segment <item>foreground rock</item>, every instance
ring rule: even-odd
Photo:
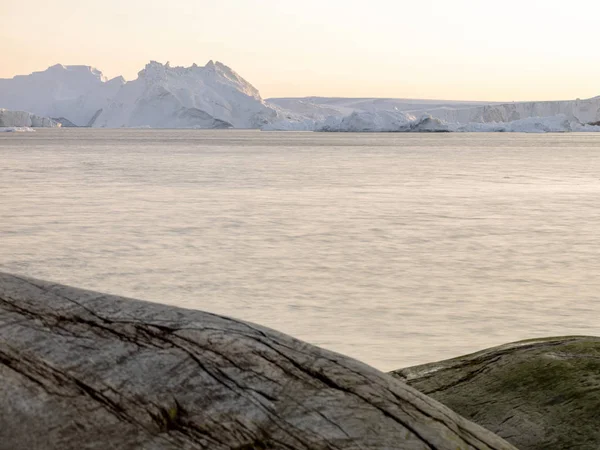
[[[131,300],[0,273],[0,447],[10,449],[235,449],[239,450],[262,449],[513,449],[508,443],[390,376],[351,359],[309,345],[269,329],[202,312]]]
[[[600,338],[590,337],[561,337],[519,342],[494,348],[451,360],[404,369],[393,373],[396,377],[445,404],[460,414],[496,433],[522,450],[596,450],[600,448]]]

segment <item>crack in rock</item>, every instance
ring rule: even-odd
[[[406,384],[357,361],[312,346],[272,330],[214,314],[106,295],[41,281],[0,273],[0,448],[69,450],[109,448],[138,449],[275,450],[373,450],[396,449],[419,450],[511,450],[515,448],[489,431],[470,422]]]

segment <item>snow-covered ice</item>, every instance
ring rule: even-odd
[[[238,128],[290,131],[387,132],[540,132],[599,131],[600,117],[600,97],[583,100],[503,103],[383,98],[334,98],[320,97],[263,99],[257,89],[230,68],[219,62],[210,61],[204,66],[176,67],[152,61],[139,72],[137,79],[127,82],[121,76],[108,81],[99,70],[89,66],[53,66],[44,71],[8,79],[0,79],[0,107],[31,112],[34,117],[50,117],[69,125],[117,128],[121,127],[144,128],[201,128],[205,129]],[[18,122],[4,126],[46,126]]]
[[[568,121],[583,124],[593,123],[600,120],[600,97],[583,100],[532,102],[519,102],[488,105],[464,108],[436,108],[423,111],[446,122],[466,124],[471,123],[488,123],[513,122],[530,118],[565,117]]]
[[[314,98],[296,99],[272,99],[278,106],[291,108],[290,114],[303,115],[306,120],[283,121],[270,124],[268,129],[289,130],[311,129],[315,131],[376,132],[417,132],[422,131],[475,132],[566,132],[575,131],[588,132],[599,131],[600,127],[589,124],[600,122],[600,96],[590,99],[569,101],[471,104],[464,102],[450,102],[419,100]]]
[[[600,132],[600,126],[582,124],[577,121],[573,121],[564,114],[546,117],[533,117],[506,122],[492,122],[449,123],[429,114],[424,114],[417,116],[405,112],[389,111],[380,111],[374,112],[356,111],[346,116],[332,116],[320,121],[311,120],[299,121],[283,121],[274,123],[265,129],[269,130],[290,131],[354,132],[516,132],[533,133],[556,132]]]
[[[64,117],[78,126],[85,126],[100,108],[104,108],[125,81],[121,76],[108,81],[99,70],[89,66],[65,66],[57,64],[44,71],[15,77],[11,79],[0,79],[0,107],[5,109],[27,111],[36,115],[54,118]]]
[[[276,98],[266,99],[269,104],[274,105],[291,112],[315,119],[322,119],[333,116],[341,117],[349,115],[353,112],[408,111],[418,115],[418,112],[425,113],[430,109],[449,108],[463,108],[489,105],[491,102],[479,102],[409,99],[379,98],[346,98],[324,97],[308,97],[304,98]]]
[[[209,61],[205,66],[176,67],[152,61],[140,72],[136,80],[128,82],[122,86],[110,103],[94,121],[93,127],[134,127],[147,126],[161,128],[259,128],[275,118],[277,114],[274,109],[267,106],[260,96],[258,90],[231,69],[220,62]]]

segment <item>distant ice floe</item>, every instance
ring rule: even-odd
[[[34,132],[36,131],[32,128],[28,127],[0,127],[0,132]]]

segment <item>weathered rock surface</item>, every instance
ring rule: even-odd
[[[405,369],[394,372],[394,376],[445,404],[455,411],[506,439],[521,450],[600,450],[600,337],[557,337],[519,342],[490,349],[455,359]]]
[[[354,360],[315,347],[266,328],[206,313],[127,299],[0,273],[0,448],[5,449],[235,449],[239,450],[262,449],[513,449],[511,445],[398,380]]]

